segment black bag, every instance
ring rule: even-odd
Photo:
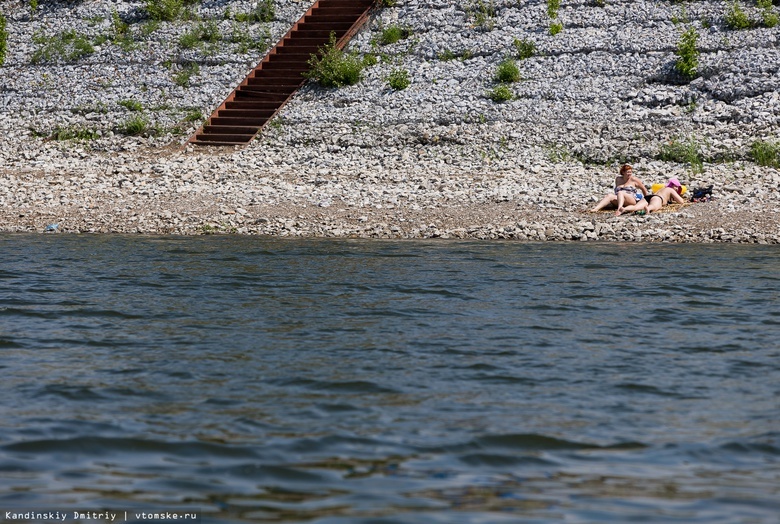
[[[693,202],[705,202],[709,201],[713,199],[712,190],[714,185],[712,185],[702,188],[694,188],[692,192],[692,196],[691,198]]]

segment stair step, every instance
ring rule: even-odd
[[[265,119],[271,116],[276,111],[272,109],[222,109],[217,112],[217,115],[211,119],[218,117],[227,118],[231,117],[236,118],[244,117],[256,119]]]
[[[275,111],[280,105],[276,102],[272,102],[244,100],[234,100],[225,102],[225,109],[248,110],[268,110]]]
[[[338,30],[334,31],[326,30],[304,29],[300,29],[293,30],[289,37],[293,38],[315,38],[322,39],[326,44],[329,40],[331,32],[333,32],[337,39],[345,34],[347,30]]]
[[[311,10],[303,16],[229,96],[190,139],[189,143],[206,146],[239,146],[249,144],[269,120],[306,81],[305,74],[310,68],[309,61],[328,45],[332,35],[338,40],[346,40],[355,34],[359,27],[367,21],[366,12],[374,5],[376,0],[317,0]]]
[[[195,135],[195,139],[197,143],[207,143],[210,145],[225,145],[244,144],[249,142],[254,138],[255,134],[212,134],[200,133]]]
[[[250,77],[246,79],[247,83],[245,87],[255,87],[264,91],[271,92],[289,92],[293,92],[301,86],[301,82],[289,84],[284,84],[278,81],[270,81],[274,79],[254,78]]]
[[[220,126],[243,127],[255,127],[255,132],[266,124],[273,113],[265,117],[237,116],[232,117],[216,116],[209,117],[209,123],[205,126]]]
[[[301,64],[307,64],[311,57],[311,53],[290,52],[286,53],[278,54],[273,54],[269,56],[269,61],[278,63]]]
[[[275,77],[269,76],[249,77],[246,79],[247,85],[258,86],[286,86],[295,88],[300,87],[304,80],[304,76],[298,75],[297,78],[294,76],[281,76]]]
[[[243,86],[235,91],[235,99],[240,100],[265,101],[274,101],[278,105],[286,101],[289,96],[288,94],[281,93],[271,93],[259,91],[254,91],[249,87]]]
[[[298,24],[297,31],[305,31],[309,30],[316,31],[325,31],[329,32],[336,31],[334,32],[342,31],[346,32],[353,24],[350,22],[336,22],[332,23],[324,22],[312,22],[306,21]]]
[[[260,126],[231,126],[207,124],[203,127],[203,131],[205,134],[216,135],[253,135],[260,130]]]

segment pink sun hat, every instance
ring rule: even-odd
[[[676,178],[671,178],[668,182],[666,186],[667,187],[682,187],[682,185],[678,179]]]

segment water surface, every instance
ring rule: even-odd
[[[288,240],[235,237],[180,237],[5,235],[0,246],[0,508],[197,508],[209,522],[415,523],[584,522],[777,522],[780,506],[780,249],[776,246],[491,243],[402,241]]]

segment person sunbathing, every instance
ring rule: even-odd
[[[639,202],[644,200],[644,195],[649,194],[642,181],[633,175],[633,171],[632,166],[626,164],[621,167],[619,175],[615,178],[615,185],[613,193],[607,194],[590,212],[596,212],[609,206],[617,207],[616,215],[620,215],[624,210],[624,206],[634,206]]]
[[[660,210],[663,206],[667,205],[670,201],[674,201],[676,203],[685,203],[685,200],[681,197],[682,190],[682,186],[677,178],[671,178],[665,187],[661,189],[656,193],[648,196],[647,200],[646,211],[649,213]]]
[[[655,193],[650,195],[633,205],[624,206],[617,215],[624,213],[644,211],[648,213],[659,210],[671,200],[677,203],[684,203],[685,201],[681,195],[683,188],[678,179],[674,178],[669,180],[666,186],[662,188]]]

